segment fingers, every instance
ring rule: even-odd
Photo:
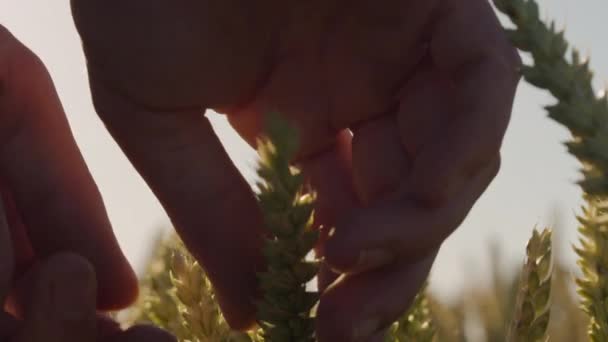
[[[27,228],[27,234],[37,256],[43,258],[60,251],[72,251],[87,258],[95,266],[99,279],[99,303],[101,308],[115,308],[124,306],[133,300],[137,292],[137,282],[115,239],[99,192],[76,145],[52,82],[42,62],[30,51],[16,40],[10,33],[0,26],[0,82],[2,90],[0,100],[0,176],[9,189],[23,222]]]
[[[304,174],[318,194],[314,215],[315,225],[322,228],[320,242],[316,248],[316,255],[321,259],[324,255],[324,245],[330,231],[341,218],[357,206],[358,200],[356,194],[353,190],[352,169],[352,135],[347,131],[342,131],[336,138],[334,145],[325,151],[310,158],[303,160],[300,165]],[[321,292],[339,276],[332,271],[327,264],[323,263],[318,276],[318,285]]]
[[[333,239],[328,242],[326,260],[344,272],[357,272],[382,266],[397,258],[424,254],[437,247],[462,221],[496,174],[499,166],[499,151],[509,119],[514,95],[518,81],[517,70],[518,60],[514,49],[509,45],[491,8],[486,0],[470,0],[459,2],[450,0],[442,3],[432,32],[428,58],[403,90],[398,116],[398,122],[404,153],[412,161],[402,184],[394,184],[397,195],[382,200],[340,224]],[[357,170],[358,154],[356,146],[354,152],[355,173]],[[384,163],[377,166],[378,170],[388,169],[391,164]],[[371,146],[389,146],[380,144],[377,138]],[[369,172],[360,178],[370,179]]]
[[[349,215],[358,217],[369,210],[372,203],[377,203],[383,199],[387,200],[399,194],[397,190],[402,178],[407,175],[411,167],[411,163],[401,144],[398,126],[394,117],[390,116],[385,116],[368,122],[354,129],[353,150],[353,174],[355,189],[363,205]],[[358,221],[342,219],[339,223],[334,235],[327,245],[326,261],[335,269],[343,271],[354,272],[362,271],[359,265],[344,262],[342,248],[350,256],[360,252],[365,254],[365,267],[380,266],[391,261],[393,256],[383,251],[353,251],[353,247],[342,242],[347,235],[351,240],[354,233],[366,238],[376,234],[377,223],[367,226],[357,226],[356,231],[350,223]],[[344,268],[346,266],[354,266],[358,269]],[[404,227],[395,227],[401,231]]]
[[[413,263],[403,262],[369,272],[343,277],[326,291],[321,298],[317,320],[317,332],[319,342],[367,342],[376,339],[409,308],[415,296],[426,279],[437,251]]]
[[[519,78],[518,68],[519,58],[515,49],[509,43],[488,1],[484,0],[469,0],[463,1],[450,0],[442,2],[431,37],[430,48],[430,56],[436,69],[448,77],[452,86],[443,87],[447,97],[442,97],[450,103],[449,116],[442,124],[443,129],[435,132],[437,138],[419,151],[409,181],[412,196],[427,206],[438,207],[451,200],[453,194],[460,192],[468,177],[490,163],[498,152],[509,121],[514,97]]]
[[[220,305],[230,325],[236,329],[248,328],[253,322],[255,310],[252,299],[257,293],[256,273],[264,268],[261,250],[263,233],[262,218],[252,190],[230,160],[201,109],[197,108],[164,112],[145,109],[136,105],[104,88],[92,75],[92,88],[97,111],[109,130],[133,164],[162,203],[188,248],[201,263],[215,287]]]
[[[369,122],[354,129],[353,150],[353,176],[356,191],[364,206],[368,205],[381,198],[395,194],[398,186],[407,175],[411,167],[411,163],[402,145],[396,118],[392,116],[384,116]]]
[[[359,341],[370,342],[383,341],[385,329],[406,311],[419,286],[426,278],[433,258],[429,258],[415,265],[407,264],[403,266],[342,278],[335,284],[326,289],[335,279],[336,275],[325,264],[319,276],[319,287],[323,292],[318,313],[317,330],[319,341]],[[319,194],[316,223],[332,225],[359,207],[358,199],[354,189],[359,190],[359,198],[373,200],[380,194],[386,191],[384,181],[392,181],[383,171],[393,176],[393,169],[368,167],[351,163],[355,149],[358,157],[369,157],[374,161],[386,157],[395,157],[397,162],[389,163],[393,168],[408,167],[405,160],[401,165],[403,154],[400,150],[375,157],[370,148],[371,142],[384,142],[391,147],[395,147],[391,143],[399,139],[398,132],[382,128],[396,126],[391,121],[382,119],[377,125],[368,131],[362,130],[355,132],[355,142],[351,144],[352,137],[344,133],[339,136],[333,148],[302,163],[305,174]],[[357,187],[353,187],[353,166],[357,167],[354,181],[359,183]],[[350,235],[348,230],[336,234]],[[381,182],[375,183],[373,177],[378,177]],[[339,228],[349,228],[341,224]]]
[[[339,228],[334,235],[327,243],[326,259],[333,267],[347,273],[358,273],[377,268],[397,260],[411,260],[425,255],[430,250],[438,248],[438,241],[442,241],[451,233],[454,228],[460,225],[478,198],[480,193],[484,192],[497,173],[500,166],[500,160],[498,155],[491,164],[470,179],[465,185],[462,192],[452,198],[449,204],[437,209],[422,208],[414,202],[407,200],[390,200],[382,201],[366,210],[354,214],[339,226],[348,226],[347,233],[343,233]]]
[[[64,253],[55,255],[35,267],[26,277],[32,293],[28,295],[25,305],[25,314],[22,327],[13,342],[96,342],[96,278],[92,265],[83,258],[73,254]]]
[[[313,188],[318,194],[315,211],[315,224],[327,226],[331,227],[340,217],[346,213],[358,203],[357,196],[353,189],[352,168],[352,135],[347,131],[342,131],[336,137],[334,144],[324,151],[311,157],[304,159],[298,164],[302,169],[306,178],[311,184]]]

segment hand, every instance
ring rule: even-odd
[[[121,252],[114,236],[99,192],[77,147],[50,77],[42,62],[4,28],[0,25],[0,191],[7,210],[7,218],[14,242],[16,275],[20,275],[32,265],[60,252],[71,252],[82,256],[93,263],[99,281],[97,301],[100,309],[110,309],[122,307],[132,302],[137,293],[137,279]]]
[[[109,319],[97,314],[96,305],[96,278],[93,266],[85,259],[73,253],[59,253],[38,261],[20,277],[14,277],[14,261],[12,240],[2,203],[0,205],[0,340],[15,342],[169,342],[177,341],[172,336],[156,328],[145,326],[137,326],[123,332],[118,325]],[[13,305],[8,306],[6,301],[14,283]],[[4,310],[10,307],[10,311]]]
[[[328,263],[320,276],[324,292],[319,310],[319,341],[365,340],[380,335],[387,325],[405,311],[426,276],[442,242],[461,222],[498,171],[500,146],[508,123],[517,82],[519,58],[505,36],[489,4],[484,0],[447,0],[425,1],[389,0],[380,2],[310,1],[306,2],[189,0],[178,3],[159,0],[72,0],[75,21],[84,42],[95,106],[106,126],[164,205],[188,247],[207,269],[229,323],[239,329],[252,323],[254,308],[246,304],[255,293],[255,271],[263,265],[259,250],[262,221],[250,189],[231,162],[202,112],[211,108],[226,114],[232,125],[252,146],[262,129],[263,114],[274,109],[288,116],[301,130],[302,147],[296,160],[319,193],[317,225],[336,226],[335,233],[318,251]],[[336,277],[330,268],[346,275],[327,289]]]

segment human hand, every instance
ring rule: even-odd
[[[15,342],[172,342],[176,339],[156,327],[138,326],[122,331],[117,323],[97,313],[96,304],[96,276],[92,265],[84,258],[72,253],[58,253],[43,259],[39,259],[19,276],[15,276],[13,244],[1,201],[0,204],[0,341]],[[11,293],[11,305],[6,301]]]
[[[137,279],[121,252],[114,236],[99,192],[76,145],[50,76],[43,64],[32,52],[0,25],[0,192],[6,206],[8,223],[14,243],[16,275],[20,275],[32,265],[60,252],[71,252],[83,256],[94,265],[98,280],[98,304],[100,309],[110,309],[122,307],[132,302],[137,293]]]
[[[209,108],[225,113],[233,126],[251,145],[262,131],[263,115],[271,109],[287,115],[300,129],[302,146],[296,161],[318,192],[317,225],[336,226],[334,235],[318,250],[327,263],[320,280],[324,291],[318,313],[318,336],[320,341],[368,340],[403,313],[426,277],[441,243],[461,222],[498,171],[500,145],[509,120],[518,74],[519,56],[507,41],[489,4],[484,0],[388,1],[378,2],[310,1],[306,2],[262,1],[144,1],[72,0],[75,21],[84,42],[95,104],[100,117],[167,210],[190,251],[203,263],[219,294],[220,304],[233,328],[248,327],[255,309],[247,304],[255,293],[255,270],[262,266],[260,253],[261,219],[251,190],[230,161],[202,112]],[[330,268],[347,275],[329,288],[335,277]]]

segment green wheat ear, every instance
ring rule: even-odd
[[[426,294],[426,283],[416,297],[411,307],[405,315],[398,321],[393,324],[390,329],[385,340],[387,342],[406,342],[410,341],[425,342],[430,342],[435,341],[437,329],[433,322],[430,306]]]
[[[538,6],[534,0],[493,0],[498,9],[507,14],[516,25],[516,29],[506,31],[512,41],[520,50],[531,53],[535,65],[524,65],[521,70],[523,76],[530,84],[549,91],[556,99],[558,103],[545,107],[550,117],[568,128],[574,138],[566,144],[570,153],[582,162],[584,179],[578,183],[589,196],[604,196],[608,195],[608,127],[608,93],[604,92],[600,97],[596,97],[592,84],[593,75],[589,68],[589,61],[581,59],[579,52],[573,48],[570,63],[565,57],[568,47],[563,31],[557,33],[554,23],[546,24],[539,19]]]
[[[170,275],[169,270],[171,266],[171,256],[176,247],[175,243],[176,239],[167,240],[159,237],[155,245],[154,252],[141,285],[141,292],[139,304],[139,311],[130,313],[134,316],[128,323],[151,323],[164,329],[171,332],[182,342],[189,334],[180,314],[178,300],[175,295],[174,287]]]
[[[527,259],[521,273],[520,286],[520,291],[517,298],[515,313],[509,331],[508,341],[513,342],[523,341],[527,342],[546,341],[545,337],[550,317],[550,300],[552,273],[552,234],[551,230],[545,229],[540,235],[535,228],[532,238],[529,241],[527,247]]]
[[[190,337],[184,340],[194,342],[204,342],[208,341],[221,342],[251,342],[251,337],[244,333],[232,331],[222,315],[210,281],[199,264],[193,258],[189,253],[183,253],[183,249],[174,251],[172,257],[171,278],[175,291],[175,295],[179,301],[179,310]]]
[[[509,16],[517,28],[507,32],[512,42],[522,51],[530,52],[534,60],[534,65],[522,67],[522,74],[528,82],[540,88],[548,90],[557,100],[556,104],[546,107],[550,117],[567,127],[574,137],[567,145],[569,152],[582,162],[584,179],[579,183],[585,192],[584,198],[586,202],[582,217],[579,217],[581,238],[579,247],[575,249],[579,257],[579,262],[583,275],[577,282],[584,310],[590,317],[589,337],[594,341],[608,341],[608,270],[608,223],[605,218],[608,190],[608,109],[608,97],[605,91],[600,97],[595,95],[592,84],[592,75],[588,61],[581,59],[577,50],[573,50],[570,63],[565,57],[568,47],[563,31],[557,33],[554,23],[547,25],[539,19],[539,10],[536,2],[529,0],[494,0],[496,7]]]
[[[260,157],[258,173],[262,181],[258,183],[259,192],[257,196],[262,210],[269,235],[266,240],[263,250],[268,266],[267,270],[259,274],[260,285],[263,292],[263,298],[257,303],[259,323],[263,331],[263,341],[278,342],[296,342],[314,341],[314,319],[312,312],[319,298],[318,293],[307,291],[306,286],[317,274],[319,267],[317,262],[304,260],[311,251],[318,240],[318,232],[312,228],[315,194],[305,188],[303,175],[295,168],[291,167],[290,162],[295,156],[298,145],[297,131],[275,113],[268,117],[266,135],[258,140],[258,152]]]
[[[203,270],[187,251],[177,236],[173,235],[169,240],[159,240],[155,254],[152,259],[145,279],[142,285],[142,291],[143,297],[140,303],[140,312],[134,313],[135,317],[134,321],[138,323],[152,323],[174,334],[180,342],[250,342],[255,339],[246,334],[231,330],[222,316],[209,280]]]
[[[582,300],[583,308],[591,320],[589,330],[591,336],[594,341],[608,341],[608,222],[606,221],[607,205],[606,201],[598,201],[594,203],[590,202],[587,207],[583,209],[583,215],[578,217],[580,223],[579,231],[582,236],[580,240],[580,247],[575,248],[579,258],[578,263],[584,276],[577,280],[578,292]]]

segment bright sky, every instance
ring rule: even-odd
[[[464,286],[484,279],[487,269],[488,239],[495,239],[509,262],[518,261],[522,258],[525,244],[533,226],[551,224],[556,216],[560,218],[563,226],[563,251],[568,261],[575,260],[568,245],[576,240],[574,213],[580,205],[580,194],[573,182],[578,178],[576,161],[569,157],[561,143],[568,138],[568,132],[546,118],[541,106],[551,101],[547,95],[522,83],[518,93],[511,125],[506,137],[503,152],[503,167],[498,177],[471,213],[461,228],[446,242],[438,259],[431,280],[432,287],[447,295],[455,295]],[[4,25],[41,57],[51,72],[64,105],[78,143],[101,190],[117,236],[129,259],[136,265],[140,265],[146,256],[146,249],[157,228],[169,225],[165,213],[106,132],[94,113],[89,94],[84,61],[77,36],[70,17],[68,1],[0,0],[0,23]],[[539,0],[544,17],[555,18],[561,27],[566,26],[568,38],[586,54],[592,55],[591,65],[597,72],[597,84],[600,88],[608,76],[608,45],[602,32],[608,32],[605,16],[608,11],[608,3],[603,0],[570,1],[566,0]],[[250,178],[254,154],[232,131],[223,118],[215,117],[213,121],[229,152],[238,165]]]

